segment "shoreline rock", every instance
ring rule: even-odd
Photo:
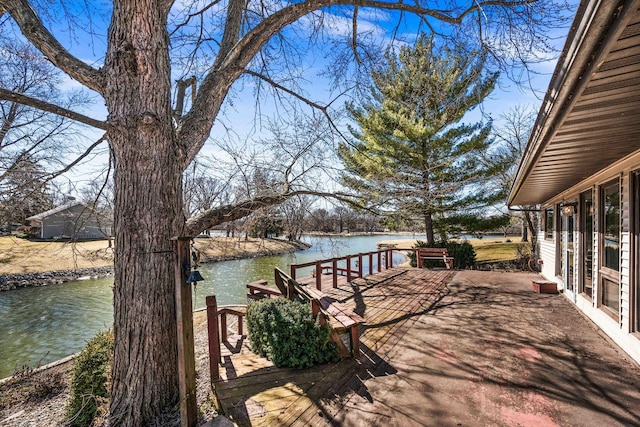
[[[105,266],[101,267],[85,268],[73,270],[64,270],[18,274],[6,274],[0,275],[0,292],[32,287],[38,287],[64,283],[72,281],[93,279],[113,276],[113,266]],[[290,248],[280,250],[253,252],[244,252],[230,255],[203,257],[202,263],[213,263],[222,261],[280,255],[308,249],[310,245],[300,242],[291,242]]]
[[[54,284],[58,284],[87,278],[92,279],[104,277],[108,277],[113,275],[113,266],[87,268],[72,270],[63,270],[32,273],[18,274],[10,274],[0,275],[0,292],[22,288],[46,286]]]

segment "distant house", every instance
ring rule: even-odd
[[[524,154],[509,199],[510,206],[541,205],[539,238],[543,277],[556,283],[562,294],[636,360],[640,363],[640,0],[619,0],[613,1],[583,0],[580,6]]]
[[[112,233],[112,220],[96,212],[82,203],[72,203],[55,208],[33,216],[27,219],[33,231],[34,237],[38,237],[44,239],[59,238],[72,239],[90,239],[111,237]]]

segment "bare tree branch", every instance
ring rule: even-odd
[[[218,66],[220,61],[224,60],[229,52],[233,49],[233,47],[237,42],[240,35],[240,31],[244,8],[244,0],[229,0],[227,11],[227,16],[224,33],[216,61],[214,64],[214,69]]]
[[[207,4],[206,6],[192,14],[189,14],[185,20],[179,24],[174,29],[170,34],[170,37],[177,32],[181,28],[189,24],[192,18],[196,17],[200,17],[208,10],[216,5],[222,1],[220,0],[216,0]]]
[[[26,38],[32,43],[55,65],[70,76],[86,86],[102,94],[104,84],[104,79],[102,73],[98,70],[88,65],[69,53],[46,28],[31,6],[29,4],[27,0],[2,0],[2,8],[8,11],[12,18],[17,22]]]
[[[220,224],[237,220],[246,217],[256,210],[262,208],[275,205],[280,204],[295,196],[306,195],[311,195],[335,199],[355,207],[362,208],[350,195],[342,193],[327,193],[309,190],[297,190],[286,193],[258,197],[238,203],[221,206],[207,210],[187,220],[182,236],[195,236],[210,228]]]
[[[196,86],[196,76],[191,76],[190,78],[182,80],[178,80],[177,85],[177,96],[176,107],[174,111],[174,115],[178,121],[183,115],[184,101],[186,93],[186,88],[190,86],[192,87],[192,93],[196,92],[195,88]],[[191,99],[195,98],[193,95]]]
[[[68,164],[62,169],[51,174],[47,177],[47,181],[50,181],[67,172],[79,163],[85,158],[101,143],[107,140],[107,135],[105,134],[85,150],[85,152],[78,157],[72,162]],[[111,164],[109,162],[109,169],[111,168]]]
[[[354,8],[352,19],[352,41],[351,41],[354,58],[359,65],[361,62],[357,50],[357,22],[358,12],[359,10],[357,4]]]
[[[296,98],[309,106],[322,112],[326,114],[328,106],[321,105],[301,95],[297,92],[282,85],[276,82],[270,78],[264,75],[251,70],[245,70],[244,73],[258,78],[266,82],[270,85],[277,89],[282,91]]]
[[[538,0],[507,1],[501,0],[477,1],[457,16],[453,16],[441,11],[425,7],[418,4],[408,5],[402,0],[391,2],[371,0],[308,0],[304,2],[291,4],[267,17],[237,42],[225,56],[220,55],[215,61],[216,65],[204,79],[192,108],[184,118],[178,134],[178,139],[187,152],[184,161],[185,167],[192,161],[204,144],[222,104],[224,97],[214,96],[222,90],[225,94],[236,79],[242,74],[249,63],[271,38],[285,27],[303,16],[321,8],[333,5],[355,5],[379,9],[410,12],[422,17],[428,16],[449,24],[460,24],[465,16],[484,7],[495,6],[512,7],[534,3]]]
[[[29,187],[23,189],[23,193],[17,201],[13,195],[12,202],[14,204],[19,204],[27,200],[33,199],[49,183],[70,170],[84,159],[101,143],[105,140],[107,134],[105,134],[84,151],[85,152],[78,157],[64,168],[55,172],[48,174],[44,173],[39,175],[37,180],[30,180],[28,183]],[[2,183],[7,177],[13,173],[15,173],[17,168],[20,168],[20,163],[27,156],[20,156],[14,163],[14,165],[3,173],[0,177],[0,183]],[[107,178],[111,170],[111,159],[109,159]]]
[[[107,125],[106,123],[58,106],[50,103],[4,89],[0,87],[0,99],[18,103],[62,116],[99,129],[107,130]]]
[[[297,92],[281,85],[265,75],[249,70],[245,70],[245,74],[251,75],[265,81],[266,82],[275,88],[284,92],[296,98],[311,107],[320,111],[327,119],[332,129],[337,132],[339,136],[343,139],[346,144],[352,145],[351,141],[345,136],[337,126],[329,113],[328,108],[332,103],[347,91],[344,91],[326,105],[319,104],[301,95]]]
[[[90,146],[79,156],[74,160],[68,164],[62,169],[51,173],[46,175],[43,180],[41,184],[45,184],[62,175],[70,170],[78,164],[84,159],[101,143],[105,141],[107,136],[106,134],[96,141]],[[7,175],[13,172],[16,167],[18,167],[21,159],[19,157],[14,163],[14,165],[4,172],[0,177],[0,182],[5,179]],[[108,166],[111,168],[111,165]]]

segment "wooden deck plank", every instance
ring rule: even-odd
[[[303,413],[309,408],[316,408],[316,401],[326,392],[326,388],[337,381],[342,377],[346,377],[345,373],[353,369],[349,367],[356,363],[349,358],[333,365],[333,369],[317,371],[316,379],[312,382],[305,382],[302,386],[296,378],[296,384],[288,383],[251,396],[249,406],[255,409],[251,418],[250,425],[291,425]],[[247,413],[252,413],[248,408],[244,414],[241,405],[236,405],[235,410],[229,414],[232,419],[240,425],[248,425],[250,424],[243,424],[242,420],[246,420]],[[274,402],[270,398],[281,393],[285,402]],[[299,393],[290,393],[295,390]],[[256,413],[255,408],[260,408]]]
[[[350,378],[349,372],[353,372],[356,362],[351,359],[343,359],[342,361],[334,365],[333,369],[327,371],[326,375],[323,380],[316,383],[307,393],[308,399],[297,401],[295,407],[290,408],[283,414],[279,414],[274,421],[277,421],[277,425],[292,425],[301,417],[309,411],[316,414],[320,411],[322,412],[322,408],[319,404],[320,399],[327,395],[331,389],[335,384]]]
[[[361,330],[361,351],[359,363],[352,359],[344,359],[338,363],[302,370],[276,368],[271,362],[252,353],[247,337],[230,336],[227,346],[223,345],[222,381],[215,384],[215,391],[223,412],[239,425],[326,425],[332,416],[349,402],[343,397],[361,388],[365,378],[384,374],[389,368],[385,356],[400,343],[404,334],[415,322],[421,313],[439,299],[445,284],[455,273],[448,271],[435,271],[411,269],[390,269],[372,276],[356,279],[353,284],[347,284],[345,280],[340,282],[338,288],[333,288],[330,280],[323,280],[323,293],[340,302],[333,305],[333,315],[344,321],[340,308],[353,311],[362,316],[366,324]]]
[[[303,370],[294,370],[279,368],[250,377],[241,378],[221,384],[216,384],[220,391],[226,391],[225,396],[236,397],[245,394],[251,394],[252,391],[257,390],[267,389],[275,377],[279,383],[283,384],[295,380],[297,384],[313,383],[317,378],[325,375],[323,371],[326,369],[327,365],[320,365],[319,367],[315,367]]]
[[[363,333],[362,342],[364,349],[360,360],[367,366],[372,376],[386,375],[389,367],[387,356],[394,348],[402,342],[402,337],[418,319],[419,315],[414,315],[379,329],[373,334],[371,328]],[[433,300],[432,293],[443,287],[446,282],[454,275],[445,273],[436,275],[428,274],[422,279],[430,281],[428,288],[421,285],[420,290],[427,291],[424,298],[417,299],[415,298],[403,299],[404,305],[400,310],[394,310],[390,308],[399,301],[389,297],[384,307],[376,307],[377,311],[375,319],[388,321],[397,317],[399,312],[403,314],[421,313],[425,300]],[[326,408],[330,415],[334,415],[350,403],[345,401],[340,403],[333,402],[332,408]],[[353,389],[353,384],[348,384],[339,390],[337,394],[345,394],[348,390]],[[409,294],[415,294],[416,288],[412,287],[406,289]],[[369,346],[376,348],[376,351],[371,350]],[[373,321],[372,317],[369,322]]]

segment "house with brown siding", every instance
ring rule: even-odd
[[[547,279],[556,282],[559,290],[631,356],[640,363],[640,0],[620,0],[594,1],[582,1],[540,111],[509,197],[509,206],[540,205],[539,255],[542,263],[542,275]]]
[[[112,237],[112,221],[108,218],[96,212],[89,207],[81,203],[73,203],[58,207],[28,218],[32,230],[35,230],[35,237],[46,239],[54,238],[69,239],[91,239]]]

